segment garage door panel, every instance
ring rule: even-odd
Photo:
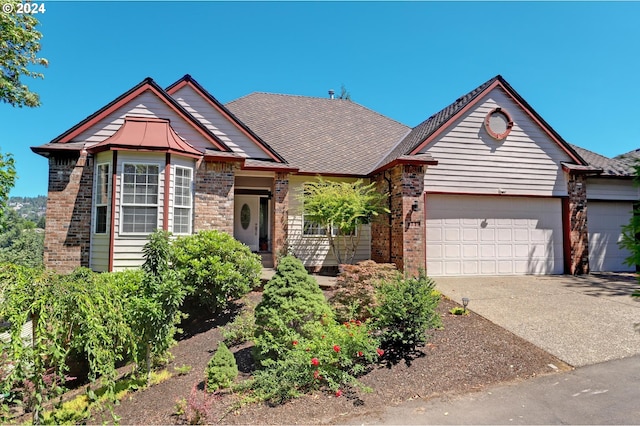
[[[562,211],[560,199],[533,199],[510,197],[491,197],[436,195],[428,195],[426,204],[427,222],[427,272],[431,275],[464,275],[531,274],[563,273],[562,248]],[[445,253],[438,253],[430,247],[444,244],[450,247]],[[433,231],[434,226],[441,231]],[[445,239],[438,238],[441,234]]]
[[[624,260],[631,254],[625,249],[621,249],[618,244],[622,237],[622,226],[627,225],[632,217],[633,206],[632,202],[588,201],[587,205],[589,240],[589,260],[591,272],[606,272],[635,271],[635,267],[626,265]]]

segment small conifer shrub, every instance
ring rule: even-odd
[[[235,358],[224,342],[220,342],[218,348],[209,362],[206,369],[207,383],[207,391],[211,392],[230,387],[238,374],[238,368]]]

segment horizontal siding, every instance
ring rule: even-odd
[[[638,186],[636,186],[632,180],[620,179],[594,178],[587,178],[587,199],[610,200],[617,200],[622,201],[624,200],[635,201],[640,199],[640,194]]]
[[[288,228],[289,236],[288,241],[291,249],[296,256],[307,266],[337,266],[338,263],[329,246],[328,238],[324,237],[308,236],[302,236],[303,223],[302,206],[299,198],[303,187],[303,183],[314,179],[299,177],[291,177],[289,184],[289,213]],[[354,262],[370,259],[371,255],[371,233],[370,226],[363,226],[361,230],[361,235]],[[348,181],[352,181],[356,179],[345,179]]]
[[[235,152],[243,156],[251,158],[265,158],[269,156],[242,132],[238,128],[235,124],[229,121],[189,86],[184,86],[172,96],[188,111]]]
[[[192,145],[198,147],[212,147],[211,143],[209,142],[193,127],[195,125],[188,122],[181,117],[162,100],[150,91],[146,91],[139,96],[112,113],[81,134],[74,138],[73,142],[93,142],[97,143],[102,141],[113,135],[122,125],[126,116],[154,117],[159,118],[169,119],[172,127],[177,134]]]
[[[425,176],[425,187],[426,191],[460,193],[495,194],[502,190],[512,195],[562,196],[567,194],[566,180],[560,163],[571,159],[501,88],[496,88],[482,99],[479,103],[457,120],[453,124],[446,132],[437,138],[422,151],[430,153],[438,162],[438,166],[430,167]],[[489,136],[484,127],[484,119],[489,112],[499,106],[508,111],[514,122],[513,129],[506,139],[498,141]]]
[[[142,254],[143,248],[148,239],[144,237],[137,237],[135,238],[131,237],[129,238],[116,238],[114,245],[114,270],[118,271],[126,269],[137,268],[143,265],[144,260]]]
[[[94,234],[92,237],[92,241],[90,266],[92,270],[99,272],[103,272],[108,270],[109,250],[109,235],[98,235]]]

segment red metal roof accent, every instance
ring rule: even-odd
[[[178,136],[171,126],[168,119],[148,117],[137,117],[127,116],[123,125],[113,135],[101,142],[87,149],[87,151],[93,154],[108,150],[132,150],[153,151],[171,153],[193,157],[201,157],[202,153]]]

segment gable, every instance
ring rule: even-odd
[[[207,98],[208,93],[199,93],[189,79],[182,84],[178,84],[169,88],[168,93],[194,117],[221,140],[234,152],[245,158],[280,160],[252,134],[232,117],[222,106],[217,105],[217,101]]]
[[[145,90],[140,94],[117,108],[71,139],[70,142],[98,143],[103,141],[114,134],[123,124],[126,116],[169,119],[171,126],[179,136],[197,149],[203,151],[208,148],[216,148],[214,144],[190,123],[151,90]]]
[[[415,153],[430,153],[438,162],[438,166],[430,169],[425,178],[425,190],[433,192],[450,192],[488,194],[557,196],[566,195],[566,184],[561,162],[575,162],[574,157],[535,116],[502,87],[498,85],[480,97],[454,120],[446,125],[432,140],[422,144]],[[488,113],[499,107],[508,112],[513,122],[511,132],[502,140],[497,140],[489,135],[483,124]]]

